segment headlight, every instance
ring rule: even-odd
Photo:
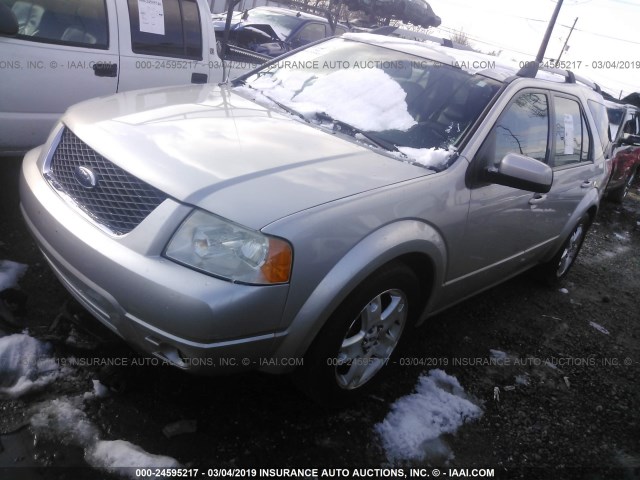
[[[212,214],[196,210],[182,224],[172,238],[165,251],[165,257],[198,270],[236,282],[252,284],[270,284],[285,283],[289,281],[292,261],[292,248],[286,241],[244,228]]]

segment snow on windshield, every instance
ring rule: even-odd
[[[265,76],[251,83],[251,87],[260,91],[266,96],[291,108],[310,119],[319,113],[323,113],[363,131],[375,132],[389,130],[407,130],[417,123],[408,112],[406,93],[395,80],[381,69],[361,69],[339,70],[320,77],[313,72],[279,72],[277,77]],[[246,88],[238,87],[254,97],[254,92],[247,92]]]
[[[449,158],[455,150],[452,146],[448,149],[436,148],[425,148],[419,149],[408,147],[403,147],[399,146],[398,150],[407,157],[416,163],[428,167],[433,167],[439,169],[445,167]]]

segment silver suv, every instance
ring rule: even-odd
[[[295,377],[320,402],[341,402],[371,388],[409,331],[437,312],[535,266],[552,283],[567,275],[599,206],[607,174],[604,151],[608,148],[607,114],[600,94],[576,82],[574,75],[540,72],[537,78],[522,78],[515,67],[478,54],[367,34],[346,34],[278,59],[228,85],[179,87],[130,92],[82,103],[70,109],[44,145],[25,156],[21,179],[21,204],[25,220],[50,265],[67,289],[99,320],[140,351],[154,355],[182,369],[205,374],[252,369],[273,373],[295,372]]]

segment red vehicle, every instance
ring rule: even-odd
[[[613,144],[612,149],[612,170],[609,182],[606,190],[609,198],[620,204],[626,196],[635,180],[640,176],[640,110],[632,105],[626,105],[607,102],[607,107]]]

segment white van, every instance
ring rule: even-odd
[[[222,80],[222,65],[216,51],[215,34],[206,0],[0,0],[0,155],[20,154],[44,142],[55,122],[70,105],[86,99],[134,89],[181,84],[218,82]]]

